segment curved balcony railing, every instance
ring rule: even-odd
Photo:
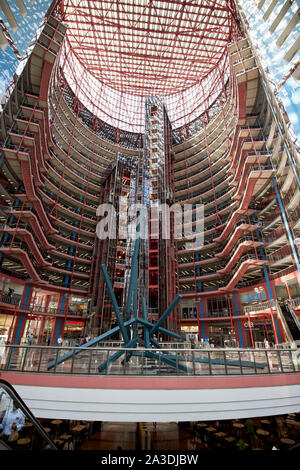
[[[261,302],[257,304],[248,305],[244,307],[244,312],[255,312],[276,307],[276,304],[274,300],[272,300],[274,299],[262,302]]]
[[[97,152],[91,148],[83,144],[82,141],[78,140],[78,133],[72,134],[67,127],[66,129],[64,122],[61,119],[58,112],[57,114],[56,112],[53,124],[55,128],[59,135],[68,146],[68,154],[72,149],[87,159],[95,165],[103,169],[111,163],[111,158]]]
[[[130,361],[123,361],[123,353],[118,360],[111,362],[107,368],[102,371],[100,375],[121,376],[127,375],[134,376],[186,375],[190,376],[251,375],[262,375],[299,373],[297,360],[292,349],[240,349],[236,348],[214,349],[148,349],[153,357],[147,357],[147,350],[140,348],[136,349],[103,348],[67,347],[24,346],[8,345],[4,347],[1,370],[35,373],[73,375],[99,375],[99,366],[109,360],[119,351],[131,353],[138,352],[138,356],[132,355]],[[164,361],[164,357],[167,353],[169,359],[172,355],[174,367],[168,366]],[[46,367],[50,363],[54,365],[50,368]],[[62,359],[68,355],[68,359]]]
[[[224,138],[217,148],[212,150],[210,156],[221,146],[227,141],[227,136],[225,127],[219,122],[216,127],[212,127],[209,132],[206,128],[206,133],[201,132],[198,136],[199,140],[191,145],[185,147],[185,150],[177,151],[179,150],[175,149],[177,155],[183,154],[182,158],[176,160],[175,164],[195,157],[196,153],[191,153],[186,157],[184,152],[192,152],[194,148],[198,154],[206,150],[207,146],[210,150],[214,146],[216,142],[223,134]],[[230,127],[234,127],[236,120],[235,112],[236,113],[234,103],[233,105],[224,116],[224,120],[228,123],[232,123]],[[195,140],[195,137],[191,138]],[[200,145],[202,147],[199,149]]]
[[[60,184],[53,178],[49,176],[49,173],[45,179],[47,185],[47,183],[53,186],[57,189],[58,189],[58,193],[61,192],[61,197],[66,196],[67,196],[68,201],[71,200],[71,203],[76,207],[78,207],[78,205],[83,206],[85,210],[90,210],[91,212],[95,212],[94,209],[97,209],[97,205],[91,203],[87,203],[85,199],[82,200],[78,197],[79,195],[70,191],[70,190],[66,188],[64,184]]]
[[[213,270],[207,268],[206,265],[201,265],[201,274],[197,274],[194,269],[192,272],[185,274],[179,273],[179,282],[181,282],[189,278],[197,279],[202,277],[205,276],[218,274],[218,270],[223,268],[226,266],[227,262],[220,262],[220,260],[216,259],[214,261],[213,259],[209,265],[211,268],[213,264],[217,263],[217,266],[213,266],[214,270],[212,271]],[[182,269],[188,269],[183,267]]]
[[[89,186],[89,182],[86,180],[82,180],[85,181],[81,184],[77,182],[76,182],[71,178],[67,176],[63,175],[63,180],[66,184],[70,185],[73,191],[77,192],[78,188],[83,197],[85,196],[90,199],[94,201],[96,198],[96,202],[98,202],[99,198],[99,194],[93,193],[91,192]],[[58,169],[53,166],[51,162],[47,162],[49,163],[49,170],[53,172],[55,176],[52,178],[55,180],[62,177],[62,174],[58,174]],[[74,177],[77,176],[76,174]]]
[[[187,167],[185,168],[180,169],[176,170],[175,175],[175,185],[180,181],[185,180],[187,177],[190,178],[196,175],[209,168],[210,168],[210,164],[204,166],[199,168],[198,166],[202,161],[210,159],[209,158],[209,156],[205,155],[196,162],[193,164],[187,164]],[[225,154],[229,153],[228,152],[227,149],[225,152],[212,162],[211,166],[215,165],[220,160],[225,158]],[[189,171],[195,167],[197,166],[197,167],[193,172]],[[188,175],[185,173],[188,172]],[[179,174],[182,173],[183,171],[183,174]]]
[[[105,173],[105,168],[101,166],[92,160],[89,156],[84,154],[73,147],[71,147],[72,153],[67,151],[62,144],[58,140],[60,137],[63,141],[63,138],[55,126],[53,126],[53,131],[55,130],[59,137],[55,136],[54,131],[52,134],[52,139],[56,145],[63,153],[63,154],[68,160],[70,162],[74,161],[79,167],[82,163],[83,168],[89,168],[87,163],[90,163],[91,171],[96,175],[100,177],[105,178],[106,174]],[[65,142],[67,149],[69,146],[68,142]]]
[[[74,212],[74,208],[71,208],[65,204],[60,200],[57,202],[52,193],[45,188],[42,191],[40,188],[41,196],[46,195],[50,199],[52,203],[57,203],[58,208],[60,206],[64,208],[71,214],[77,217],[77,218],[81,218],[87,222],[90,223],[96,222],[96,217],[93,217],[86,214],[82,215],[83,214]]]
[[[251,235],[247,236],[248,235],[238,238],[233,247],[226,256],[230,261],[233,257],[239,246],[248,241],[256,243],[261,242],[263,243],[263,240],[258,240],[260,239],[256,236],[254,236],[252,237]]]
[[[88,182],[89,185],[93,185],[94,186],[99,190],[99,184],[100,183],[95,180],[93,180],[93,176],[92,172],[90,172],[88,167],[87,167],[83,164],[80,166],[78,163],[77,166],[82,169],[80,171],[74,168],[74,166],[70,165],[67,160],[64,160],[59,156],[51,149],[49,149],[49,152],[53,160],[53,158],[59,162],[63,168],[67,168],[70,172],[75,174],[79,179],[83,181],[84,185]],[[87,172],[87,175],[85,175],[83,169]],[[58,171],[59,171],[57,167],[55,167],[57,172]],[[51,168],[54,168],[53,164]]]
[[[296,308],[300,308],[300,296],[299,298],[291,299],[291,301],[290,301],[292,306]]]
[[[95,122],[94,117],[90,111],[86,108],[82,107],[80,111],[78,116],[83,126],[87,128],[91,133],[96,133],[97,137],[102,141],[97,141],[97,145],[109,151],[111,151],[107,144],[105,147],[106,140],[107,142],[116,146],[115,137],[117,129],[110,125],[104,122],[99,119],[98,121],[100,125],[98,126],[95,132]],[[129,132],[122,132],[119,138],[118,146],[122,149],[122,147],[127,148],[131,150],[139,150],[142,139],[142,134],[133,133],[128,131]],[[72,109],[74,109],[74,100],[75,96],[69,86],[65,86],[63,96],[64,101],[68,106],[69,112],[72,113]]]
[[[181,201],[186,199],[187,193],[193,191],[189,196],[191,200],[192,199],[198,196],[203,195],[202,197],[204,198],[216,189],[217,186],[223,183],[228,183],[230,178],[231,177],[225,174],[224,168],[218,169],[211,174],[213,175],[206,175],[200,180],[194,184],[189,184],[189,181],[187,181],[187,185],[185,188],[176,190],[176,200]],[[211,182],[211,178],[220,173],[222,173],[221,178],[220,178]],[[202,183],[207,183],[211,187],[198,188],[199,184],[201,186]],[[209,203],[212,199],[211,198],[207,201],[206,199],[205,203]],[[230,186],[227,190],[231,190]],[[179,194],[183,192],[185,194]]]

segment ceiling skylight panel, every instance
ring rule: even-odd
[[[69,19],[68,40],[83,68],[91,70],[94,80],[99,80],[99,90],[104,93],[105,83],[119,92],[113,98],[120,101],[114,104],[113,108],[119,107],[123,101],[123,94],[150,96],[158,94],[178,93],[196,84],[213,69],[225,51],[226,41],[229,36],[231,24],[231,13],[226,9],[228,0],[221,0],[217,2],[184,2],[131,1],[107,1],[78,0],[72,4],[66,1],[66,12]],[[88,83],[90,78],[86,73],[86,94],[89,89]],[[105,114],[113,116],[114,110],[106,110]],[[106,101],[102,99],[99,103],[99,107]],[[96,99],[91,97],[91,103]],[[192,96],[196,97],[195,90]]]

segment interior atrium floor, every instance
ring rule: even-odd
[[[56,443],[58,449],[71,450],[101,451],[105,450],[144,451],[150,450],[155,451],[171,451],[186,450],[190,451],[207,450],[270,450],[274,449],[283,450],[289,450],[300,442],[300,413],[281,416],[234,420],[199,422],[139,423],[117,422],[100,422],[48,420],[40,420]]]

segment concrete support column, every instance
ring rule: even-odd
[[[64,335],[65,323],[65,318],[61,317],[55,318],[55,322],[52,336],[51,343],[52,344],[56,345],[58,340],[59,336],[63,337]],[[66,292],[64,292],[60,294],[58,305],[58,314],[63,315],[66,306],[67,296]]]
[[[27,284],[24,289],[20,305],[20,310],[17,314],[17,318],[14,327],[12,338],[12,344],[20,344],[24,331],[28,314],[26,311],[29,307],[32,297],[33,291],[33,287],[31,284]]]

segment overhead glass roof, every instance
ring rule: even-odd
[[[217,90],[224,86],[224,75],[227,69],[227,44],[231,40],[235,22],[235,13],[232,0],[167,1],[143,0],[64,0],[65,19],[68,26],[65,48],[62,58],[65,75],[74,92],[87,107],[92,108],[92,112],[113,125],[139,132],[143,126],[145,97],[160,95],[164,96],[171,120],[176,128],[193,118],[208,106]]]

